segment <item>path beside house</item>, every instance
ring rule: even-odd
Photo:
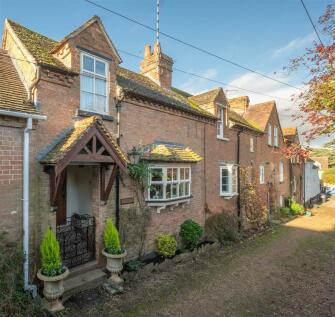
[[[178,265],[168,272],[155,274],[149,279],[129,285],[127,292],[119,296],[109,297],[96,291],[81,294],[67,304],[69,316],[203,316],[335,316],[335,276],[334,272],[335,254],[335,196],[330,201],[315,209],[313,218],[301,217],[267,232],[253,240],[233,248],[232,252],[221,252],[208,259],[201,259],[192,264]]]

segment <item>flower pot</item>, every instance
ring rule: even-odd
[[[102,250],[102,254],[106,257],[107,261],[106,268],[110,273],[111,271],[111,276],[109,279],[110,284],[115,288],[121,291],[122,289],[123,279],[119,277],[119,273],[122,271],[123,267],[123,259],[127,254],[126,250],[124,253],[120,254],[112,254],[108,253],[104,250]]]
[[[43,275],[41,269],[37,272],[37,277],[44,282],[44,286],[43,293],[47,301],[46,303],[46,307],[48,311],[52,313],[60,311],[64,309],[64,307],[59,299],[62,295],[64,293],[63,280],[69,275],[69,271],[66,267],[66,271],[59,275],[55,276],[49,276]]]

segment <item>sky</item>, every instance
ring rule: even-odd
[[[306,74],[303,70],[289,75],[282,72],[283,67],[288,65],[290,58],[298,56],[316,40],[316,35],[299,0],[160,0],[160,27],[161,31],[188,42],[261,73],[288,83],[296,87],[303,88]],[[108,33],[123,59],[122,66],[135,71],[139,71],[139,58],[128,55],[123,51],[143,57],[144,44],[154,44],[156,33],[121,18],[82,0],[0,0],[0,19],[3,23],[6,17],[58,41],[95,14],[100,16]],[[161,35],[160,40],[163,52],[172,57],[176,68],[231,85],[262,93],[269,96],[259,95],[174,71],[173,76],[173,86],[192,93],[197,93],[220,86],[224,88],[229,98],[248,94],[251,104],[270,100],[276,100],[282,127],[301,124],[292,120],[292,114],[297,113],[297,105],[291,101],[291,96],[299,91],[240,68],[195,50]],[[91,0],[99,4],[154,28],[156,21],[156,0]],[[304,0],[314,22],[321,16],[326,7],[333,0]],[[310,146],[319,146],[329,139],[323,136],[312,142]],[[305,125],[298,128],[301,132],[309,127]]]

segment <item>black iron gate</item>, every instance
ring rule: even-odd
[[[90,261],[95,259],[95,221],[94,217],[87,215],[83,215],[75,214],[71,217],[66,219],[66,224],[57,227],[56,232],[57,240],[59,241],[60,245],[61,252],[63,264],[69,268],[86,263]]]

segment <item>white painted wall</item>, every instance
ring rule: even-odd
[[[67,169],[67,206],[67,217],[71,217],[73,213],[86,214],[91,214],[92,200],[92,186],[93,166],[69,166]]]
[[[309,199],[314,197],[320,193],[320,186],[319,169],[317,165],[313,162],[306,162],[305,165],[305,201],[306,203]]]

